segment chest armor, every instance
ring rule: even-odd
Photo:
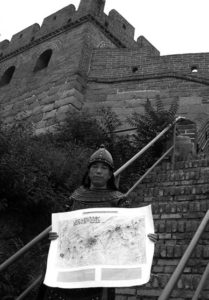
[[[81,187],[74,192],[71,197],[72,203],[72,210],[84,209],[89,208],[112,207],[118,207],[120,202],[124,198],[123,194],[118,191],[100,190],[92,190],[86,189],[83,187]]]

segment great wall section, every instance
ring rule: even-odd
[[[179,99],[179,109],[178,114],[185,117],[193,122],[202,145],[207,144],[208,134],[209,92],[209,53],[183,54],[161,56],[159,51],[143,35],[134,40],[134,27],[115,10],[111,10],[107,16],[104,12],[105,0],[81,0],[77,11],[72,4],[44,18],[42,25],[35,24],[13,35],[11,41],[5,40],[0,43],[0,119],[3,124],[11,125],[18,121],[25,121],[33,124],[37,134],[53,131],[56,125],[63,123],[69,111],[80,110],[87,108],[94,112],[99,106],[110,106],[120,117],[124,121],[128,115],[134,111],[143,112],[142,105],[148,97],[154,104],[156,97],[160,97],[165,105],[169,105],[173,99]],[[145,286],[136,288],[118,289],[116,300],[157,299],[183,253],[188,242],[209,206],[208,195],[209,186],[208,181],[209,164],[207,159],[193,162],[187,162],[177,165],[176,170],[171,173],[168,167],[160,169],[144,183],[139,191],[135,194],[142,202],[153,204],[153,208],[156,230],[161,237],[156,249],[151,282]],[[190,263],[178,284],[172,299],[178,300],[191,299],[193,290],[209,258],[209,248],[208,239],[204,236]],[[202,299],[209,299],[208,290],[202,294]],[[157,175],[158,183],[152,185]]]
[[[165,103],[169,103],[176,96],[180,101],[179,114],[187,117],[196,123],[198,130],[207,121],[209,108],[208,90],[209,78],[209,53],[160,56],[160,52],[142,35],[135,42],[134,37],[134,28],[115,10],[110,11],[108,16],[104,12],[104,1],[89,1],[80,1],[78,9],[70,5],[45,18],[41,26],[34,24],[18,33],[14,34],[10,42],[6,39],[0,43],[0,116],[3,123],[10,124],[18,120],[28,121],[33,123],[38,134],[52,129],[54,125],[63,121],[67,111],[75,109],[79,110],[85,107],[93,109],[102,105],[110,106],[123,118],[134,110],[141,111],[143,102],[148,98],[154,101],[158,94]]]

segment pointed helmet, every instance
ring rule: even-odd
[[[89,167],[92,163],[97,162],[101,162],[107,164],[112,170],[114,167],[114,165],[112,156],[108,150],[107,150],[103,144],[102,144],[99,149],[92,154],[89,160]]]

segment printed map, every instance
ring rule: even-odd
[[[59,228],[58,233],[59,237],[57,256],[57,267],[67,268],[72,267],[79,267],[93,265],[133,265],[146,263],[145,232],[145,220],[143,216],[134,218],[129,216],[126,218],[119,216],[100,216],[98,217],[84,217],[80,219],[75,219],[70,222],[65,220],[59,222]]]

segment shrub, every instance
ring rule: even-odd
[[[145,113],[141,114],[134,112],[131,117],[127,118],[130,125],[136,127],[136,132],[133,136],[133,142],[136,147],[140,149],[147,145],[150,141],[156,137],[160,132],[170,124],[174,122],[179,105],[179,98],[174,98],[170,105],[170,106],[167,110],[161,100],[159,96],[156,97],[155,105],[153,105],[149,99],[145,102],[144,107],[144,112]],[[150,151],[150,155],[153,159],[160,157],[162,153],[165,148],[166,141],[170,138],[172,134],[172,130],[171,130],[166,134],[157,142],[154,145]]]
[[[80,183],[90,156],[102,143],[112,153],[116,169],[122,165],[151,140],[160,131],[174,119],[178,106],[178,101],[172,102],[169,110],[165,110],[160,99],[156,98],[156,108],[147,99],[144,115],[134,113],[129,119],[129,123],[137,129],[133,135],[118,135],[113,133],[122,125],[118,116],[109,108],[102,108],[97,111],[97,118],[88,111],[84,111],[68,115],[65,123],[57,128],[57,133],[34,136],[32,125],[18,123],[11,128],[0,127],[0,217],[8,221],[7,216],[12,215],[18,220],[16,233],[7,241],[18,241],[16,248],[7,243],[3,243],[0,250],[0,261],[4,261],[11,253],[10,249],[17,250],[50,224],[51,213],[69,209],[69,196]],[[3,276],[0,287],[0,296],[4,296],[6,292],[11,291],[16,294],[28,285],[28,281],[41,271],[36,267],[39,263],[39,257],[46,256],[46,247],[39,246],[29,255]],[[160,142],[149,152],[121,175],[121,190],[126,192],[136,180],[142,174],[154,157],[158,156],[164,141]],[[22,270],[22,274],[28,274],[22,283],[18,281],[18,270]]]

